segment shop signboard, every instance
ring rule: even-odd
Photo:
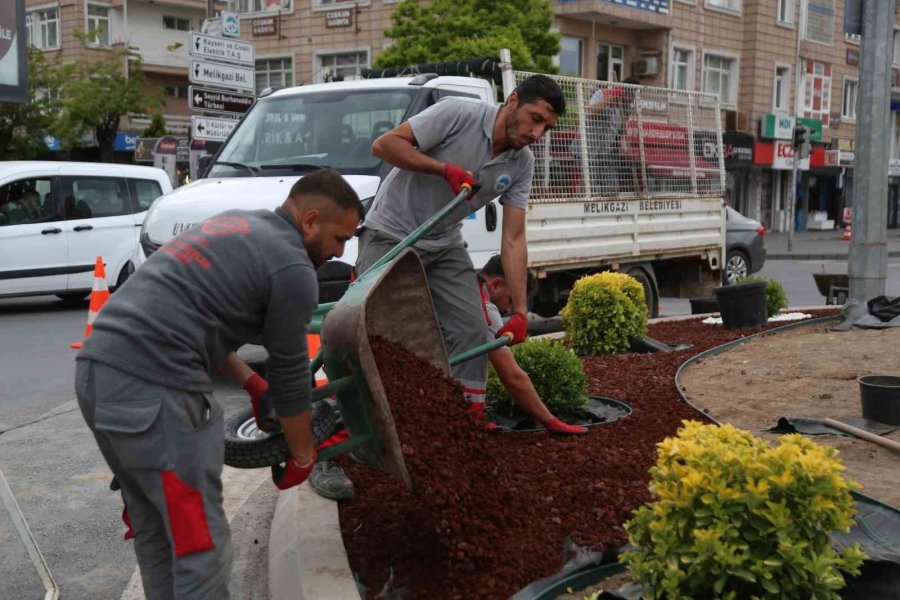
[[[786,140],[791,140],[793,136],[793,130],[797,122],[810,128],[811,130],[811,141],[816,142],[822,142],[823,125],[821,121],[816,119],[801,118],[796,118],[792,116],[770,113],[763,116],[761,120],[761,128],[760,137],[765,139]]]
[[[28,78],[26,36],[25,4],[24,0],[0,0],[0,101],[16,103],[26,103],[28,99]]]

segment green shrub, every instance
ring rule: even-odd
[[[606,272],[583,277],[576,282],[561,314],[566,332],[566,342],[580,356],[609,354],[627,351],[634,339],[646,335],[648,314],[643,287],[636,279],[621,273]]]
[[[736,283],[766,282],[766,295],[767,311],[768,317],[772,317],[776,315],[783,309],[788,307],[788,299],[780,282],[772,278],[768,278],[759,276],[751,276],[740,279]]]
[[[538,394],[551,412],[563,412],[583,406],[587,401],[587,378],[582,368],[581,362],[574,352],[551,340],[529,340],[512,348],[513,353],[519,366],[528,374]],[[486,401],[489,408],[498,412],[509,413],[515,410],[515,405],[494,370],[490,369],[488,377]]]
[[[783,436],[779,447],[770,448],[765,442],[729,425],[717,426],[685,421],[677,436],[660,442],[658,462],[651,470],[650,490],[658,499],[638,509],[625,528],[637,549],[622,554],[635,580],[649,588],[645,597],[668,598],[766,599],[795,598],[839,599],[837,591],[846,584],[842,573],[857,574],[865,556],[856,544],[839,554],[831,548],[830,532],[849,530],[855,510],[850,492],[860,486],[839,476],[843,469],[835,449],[823,447],[797,434]]]

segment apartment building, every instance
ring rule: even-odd
[[[743,213],[759,219],[771,230],[786,230],[791,223],[802,230],[825,219],[840,227],[845,210],[853,202],[853,159],[860,51],[859,40],[843,34],[844,0],[550,0],[556,15],[554,27],[563,37],[558,62],[562,74],[617,81],[634,75],[643,85],[672,87],[715,94],[722,104],[728,201]],[[358,76],[391,41],[383,35],[397,0],[232,0],[225,6],[241,15],[241,38],[256,43],[256,90]],[[187,129],[187,31],[200,28],[206,7],[203,0],[58,0],[51,4],[37,0],[27,0],[31,43],[70,58],[126,42],[142,56],[150,87],[167,89],[166,117],[175,133]],[[814,129],[814,151],[798,183],[797,215],[790,219],[786,207],[791,178],[790,130],[797,115]],[[900,44],[895,44],[895,92],[899,98],[891,119],[892,136],[889,227],[900,227]],[[100,31],[94,48],[83,49],[71,34],[75,30]],[[140,129],[146,123],[134,118],[122,128]],[[703,145],[708,153],[715,145]]]
[[[49,59],[66,63],[78,60],[100,60],[111,48],[127,46],[141,57],[143,70],[146,76],[145,88],[150,95],[165,91],[164,113],[170,133],[186,135],[189,128],[189,113],[186,100],[187,92],[188,37],[191,30],[199,30],[206,15],[206,0],[113,0],[105,1],[83,0],[26,0],[26,27],[29,43],[47,54]],[[146,117],[124,118],[115,148],[121,152],[133,151],[134,138],[149,124]],[[76,32],[87,36],[85,43],[77,37]]]

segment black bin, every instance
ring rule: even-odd
[[[725,329],[740,329],[764,326],[767,322],[766,288],[768,282],[751,282],[719,287],[714,290]]]
[[[862,414],[864,418],[892,425],[900,425],[900,376],[884,375],[868,375],[858,378],[860,389],[862,409]]]
[[[718,302],[714,296],[713,298],[696,298],[690,299],[691,315],[715,313],[719,311]]]

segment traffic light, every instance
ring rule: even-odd
[[[805,158],[810,155],[811,150],[812,132],[811,128],[802,124],[797,124],[793,131],[792,147],[797,152],[799,152],[799,158]]]

